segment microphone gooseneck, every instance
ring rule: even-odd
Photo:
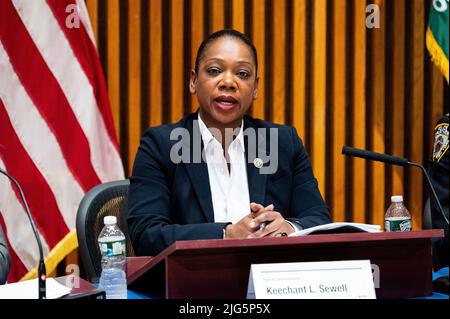
[[[10,175],[4,170],[0,169],[0,173],[8,177],[15,185],[19,191],[22,200],[35,237],[38,245],[40,258],[39,260],[39,264],[37,269],[38,273],[38,299],[46,299],[46,270],[43,256],[43,252],[42,243],[39,236],[35,225],[30,212],[28,204],[26,200],[22,189],[16,179]]]
[[[447,224],[449,224],[449,221],[444,212],[443,207],[442,207],[434,188],[429,176],[422,164],[412,162],[408,162],[409,165],[421,168],[423,172],[426,177],[431,190],[434,197],[437,203],[443,217]]]
[[[441,214],[448,225],[449,221],[444,211],[436,193],[433,185],[431,182],[429,175],[425,169],[422,164],[411,162],[408,159],[380,153],[344,146],[342,149],[342,154],[350,156],[362,158],[370,160],[382,162],[394,165],[405,166],[413,166],[421,168],[428,182],[430,188],[435,199],[437,203]]]

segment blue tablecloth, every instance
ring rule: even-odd
[[[432,276],[432,280],[434,281],[442,277],[449,277],[449,267],[444,267],[435,272],[433,272]]]
[[[138,293],[131,290],[127,290],[127,299],[155,299],[151,297],[151,296]]]

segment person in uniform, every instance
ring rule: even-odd
[[[449,128],[449,115],[448,113],[437,121],[434,131],[434,141],[432,162],[430,160],[429,170],[431,181],[435,189],[438,198],[444,211],[447,220],[446,222],[433,195],[430,198],[431,223],[433,229],[444,229],[445,234],[445,238],[434,243],[434,250],[433,263],[435,270],[449,266],[449,226],[448,222],[449,210]]]

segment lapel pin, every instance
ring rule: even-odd
[[[261,158],[255,158],[253,162],[255,167],[259,169],[263,167],[263,162]]]

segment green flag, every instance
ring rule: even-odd
[[[449,83],[449,0],[432,0],[432,3],[429,18],[429,25],[426,34],[426,45],[431,55],[432,60],[440,69]]]

